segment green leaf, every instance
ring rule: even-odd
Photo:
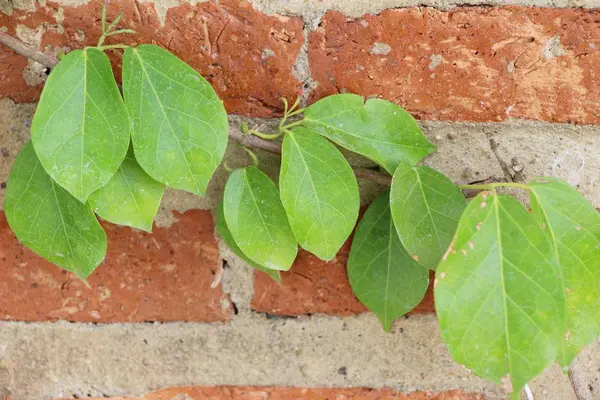
[[[228,123],[224,106],[208,82],[197,72],[170,52],[153,45],[141,45],[136,48],[128,48],[125,52],[123,60],[123,90],[126,105],[132,120],[132,137],[137,161],[152,178],[169,186],[204,196],[209,181],[224,155],[228,138]]]
[[[304,113],[304,126],[332,140],[341,146],[367,157],[380,165],[392,175],[401,162],[413,165],[436,150],[435,146],[428,141],[412,116],[402,108],[388,101],[377,99],[370,99],[365,102],[362,96],[351,94],[340,94],[327,97],[307,107]]]
[[[519,393],[526,383],[544,370],[555,359],[560,338],[558,308],[561,291],[555,270],[556,264],[550,241],[535,219],[517,200],[510,196],[482,193],[470,202],[460,220],[454,240],[437,269],[434,287],[435,303],[443,338],[454,360],[470,369],[479,376],[498,382],[503,382],[508,389],[514,389],[512,399],[519,399]]]
[[[271,179],[254,166],[236,170],[230,175],[225,188],[223,201],[226,224],[241,252],[254,262],[265,268],[276,270],[289,270],[297,254],[298,248],[296,240],[290,228],[286,214],[281,202],[277,188]]]
[[[282,203],[287,213],[292,230],[299,244],[305,249],[326,261],[333,259],[353,230],[357,220],[360,202],[357,182],[352,169],[342,154],[331,142],[307,129],[299,127],[286,134],[282,147],[282,161],[280,177],[280,189]]]
[[[466,205],[465,199],[461,192],[452,181],[438,171],[426,166],[408,167],[402,166],[397,169],[392,180],[391,195],[391,210],[394,222],[402,243],[410,254],[423,265],[434,270],[451,241],[459,219]]]
[[[81,203],[64,189],[57,185],[44,170],[35,153],[33,146],[30,142],[25,144],[16,159],[8,181],[6,192],[5,211],[8,223],[18,239],[27,247],[47,260],[75,274],[84,279],[91,274],[104,258],[107,246],[106,236],[88,205]]]
[[[98,215],[107,221],[140,229],[151,232],[153,221],[157,213],[164,190],[164,185],[152,179],[139,165],[131,148],[119,169],[107,184],[90,195],[89,204]]]
[[[257,270],[265,273],[278,283],[281,283],[280,271],[262,267],[248,258],[241,250],[235,241],[228,228],[225,219],[223,201],[220,201],[217,207],[216,224],[217,232],[227,246],[240,258],[247,264]]]
[[[390,210],[389,191],[386,191],[371,204],[358,225],[353,241],[347,265],[349,280],[354,293],[363,304],[377,315],[381,322],[385,331],[388,333],[394,320],[415,308],[423,298],[429,284],[429,271],[414,260],[404,248],[398,236],[393,223]]]
[[[52,178],[81,202],[85,202],[90,194],[107,183],[119,167],[125,156],[129,142],[129,122],[126,109],[114,79],[109,61],[105,54],[94,48],[69,52],[51,73],[45,85],[32,122],[31,133],[33,145],[43,167]]]
[[[595,339],[600,333],[600,216],[593,206],[574,188],[565,182],[554,178],[540,178],[529,182],[532,212],[538,223],[548,235],[558,262],[561,287],[561,302],[562,331],[558,359],[559,364],[566,370],[580,350]]]

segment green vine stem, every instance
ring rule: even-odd
[[[135,34],[137,31],[130,29],[126,29],[114,30],[117,25],[122,19],[124,15],[122,12],[118,14],[116,18],[107,26],[106,23],[106,5],[103,5],[101,13],[101,25],[102,33],[99,39],[96,47],[102,51],[110,49],[123,49],[129,47],[124,45],[115,45],[103,46],[105,39],[110,36],[121,34]]]
[[[244,147],[245,152],[249,155],[252,160],[254,166],[257,167],[258,167],[259,163],[258,159],[256,155],[252,150],[247,147]]]
[[[101,51],[103,51],[111,49],[126,49],[130,47],[130,46],[126,45],[118,44],[114,45],[109,45],[94,47]]]
[[[265,134],[259,131],[252,129],[248,129],[246,132],[250,134],[258,137],[265,140],[274,140],[280,137],[286,131],[280,131],[279,133],[273,134]]]
[[[494,182],[496,183],[480,184],[472,184],[461,185],[458,187],[462,190],[490,190],[495,191],[496,188],[505,187],[509,187],[516,188],[528,191],[530,190],[529,186],[525,184],[510,182]]]

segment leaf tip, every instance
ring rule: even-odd
[[[143,230],[143,231],[151,234],[153,231],[153,220],[151,221],[145,221],[140,224],[137,228]]]
[[[390,333],[393,321],[393,319],[389,319],[382,317],[379,315],[377,315],[377,316],[381,323],[383,329],[385,333]]]

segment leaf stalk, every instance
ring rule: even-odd
[[[510,182],[494,182],[496,183],[482,184],[475,184],[471,185],[469,184],[465,185],[461,185],[458,187],[462,190],[490,190],[495,191],[496,188],[505,187],[509,187],[516,188],[528,191],[531,190],[529,186],[525,184]]]

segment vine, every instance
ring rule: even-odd
[[[331,260],[355,229],[347,267],[350,284],[358,299],[378,317],[387,332],[395,319],[412,310],[422,299],[429,284],[429,270],[435,270],[434,293],[441,334],[454,360],[480,376],[505,385],[515,400],[530,381],[556,360],[566,372],[577,353],[600,334],[600,217],[592,205],[574,188],[557,178],[536,178],[527,183],[497,182],[457,186],[439,171],[420,163],[436,150],[409,113],[391,102],[348,94],[332,95],[303,108],[298,98],[292,105],[283,98],[284,112],[276,133],[264,133],[243,124],[239,131],[229,128],[225,108],[208,82],[182,60],[158,46],[143,44],[136,47],[105,43],[106,39],[135,31],[118,28],[121,15],[108,25],[104,9],[101,16],[102,32],[96,46],[72,51],[59,60],[31,49],[0,31],[0,41],[53,69],[44,88],[31,127],[31,142],[24,145],[15,161],[7,184],[5,208],[8,223],[19,240],[37,254],[85,280],[104,259],[108,242],[96,216],[114,223],[150,231],[166,186],[204,196],[209,181],[222,161],[229,138],[242,144],[253,164],[230,172],[216,218],[217,230],[224,242],[248,264],[280,281],[279,272],[291,269],[299,246],[324,260]],[[359,223],[358,177],[390,186],[369,207]],[[277,184],[261,171],[251,147],[281,154],[281,170]],[[386,174],[353,170],[338,147],[360,154],[378,164]],[[105,50],[123,50],[123,81],[121,94],[112,72]],[[530,211],[515,198],[502,192],[507,188],[523,190],[529,195]],[[468,190],[478,194],[468,202],[463,192]]]

